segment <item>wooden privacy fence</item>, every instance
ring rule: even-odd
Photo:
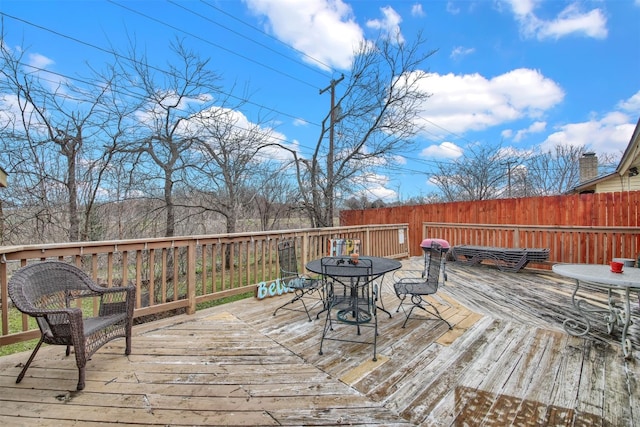
[[[502,225],[434,223],[423,223],[422,236],[442,238],[448,241],[451,246],[464,245],[491,246],[513,248],[550,248],[550,255],[548,261],[542,264],[532,264],[533,268],[558,263],[583,263],[606,264],[610,262],[612,258],[630,258],[637,259],[640,254],[640,233],[638,227],[609,227],[529,226],[508,224]]]
[[[137,287],[135,317],[152,315],[178,309],[194,314],[197,304],[235,295],[254,292],[259,284],[273,281],[278,277],[277,248],[278,241],[292,238],[297,240],[301,270],[308,261],[327,255],[330,239],[359,239],[361,243],[361,254],[394,258],[406,258],[409,254],[407,223],[390,225],[342,227],[274,231],[270,232],[164,238],[4,247],[0,247],[0,297],[1,309],[0,346],[39,337],[34,322],[24,315],[18,322],[10,322],[10,318],[15,319],[17,311],[9,304],[7,284],[12,272],[28,263],[49,259],[63,260],[77,265],[97,282],[108,287],[127,283]]]
[[[453,244],[477,244],[481,241],[490,241],[501,246],[515,245],[547,247],[551,249],[550,262],[593,262],[602,263],[614,256],[637,257],[640,247],[637,236],[640,231],[640,191],[625,192],[563,195],[554,196],[444,203],[410,206],[399,206],[375,209],[341,211],[340,220],[342,226],[373,224],[386,224],[407,223],[411,240],[409,248],[413,257],[421,254],[420,242],[426,237],[450,237]],[[425,234],[424,223],[448,224],[452,227],[448,235]]]

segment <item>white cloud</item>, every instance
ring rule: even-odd
[[[580,4],[576,2],[569,5],[559,13],[555,18],[548,20],[539,18],[534,10],[542,3],[534,0],[505,0],[510,4],[517,21],[519,22],[522,34],[526,37],[534,37],[540,39],[558,39],[572,34],[581,35],[592,38],[601,39],[606,38],[608,34],[606,17],[601,9],[596,8],[589,11],[583,11]]]
[[[364,39],[363,32],[361,28],[355,21],[351,7],[341,0],[298,0],[293,3],[289,1],[275,0],[244,0],[248,8],[256,15],[264,15],[268,22],[268,29],[279,39],[307,55],[304,60],[322,68],[335,67],[341,69],[348,69],[351,64],[354,51]]]
[[[415,17],[422,17],[426,15],[421,4],[417,3],[413,5],[411,9],[411,15]]]
[[[466,56],[475,52],[475,48],[465,48],[461,46],[458,46],[453,49],[450,55],[451,59],[456,59],[463,56]]]
[[[632,114],[637,114],[640,110],[640,90],[637,92],[627,100],[619,102],[617,107],[622,110],[628,112]],[[640,4],[640,0],[636,0],[639,2]]]
[[[427,78],[422,80],[422,90],[433,95],[423,105],[421,127],[425,130],[425,134],[436,134],[444,139],[443,128],[452,133],[462,133],[472,130],[481,130],[526,117],[536,118],[562,101],[564,97],[564,93],[560,86],[552,80],[543,76],[539,71],[528,69],[517,69],[489,79],[479,74],[453,75],[429,74]]]
[[[351,182],[352,186],[346,194],[347,197],[354,197],[359,198],[363,197],[370,201],[374,201],[379,199],[388,202],[396,201],[398,198],[398,193],[388,187],[390,180],[388,176],[374,173],[369,173],[352,177]],[[336,196],[341,197],[346,196],[341,193]]]
[[[441,158],[454,159],[459,157],[463,155],[463,149],[455,144],[454,143],[445,141],[437,145],[431,145],[423,149],[420,153],[420,157],[429,158]]]
[[[543,121],[537,121],[533,123],[528,127],[529,128],[518,130],[513,138],[514,142],[519,142],[528,135],[532,133],[538,133],[543,132],[546,128],[547,123]]]
[[[387,6],[380,9],[383,15],[383,19],[376,19],[367,21],[367,27],[381,31],[383,35],[392,39],[400,43],[404,43],[404,38],[401,33],[400,26],[402,19],[398,13],[394,9],[389,6]]]
[[[54,64],[55,62],[51,59],[43,55],[39,54],[29,54],[28,57],[28,64],[33,67],[41,69],[43,69],[50,65]]]
[[[631,123],[629,115],[619,112],[612,112],[601,118],[594,118],[586,122],[567,124],[558,127],[556,132],[552,133],[540,146],[544,151],[551,150],[557,145],[568,145],[579,146],[584,145],[597,153],[606,153],[618,156],[625,150],[629,143],[630,139],[635,127],[635,123]]]
[[[583,13],[579,10],[577,5],[571,5],[562,11],[555,20],[543,23],[538,33],[538,39],[552,38],[557,39],[570,34],[582,34],[592,38],[601,39],[606,38],[608,33],[606,25],[606,18],[600,9],[596,9]]]
[[[618,110],[607,113],[599,117],[594,114],[590,120],[586,122],[565,124],[557,127],[555,132],[548,136],[546,140],[541,144],[541,148],[545,151],[552,149],[557,145],[568,145],[579,146],[583,145],[597,153],[605,153],[620,156],[626,149],[629,144],[638,120],[638,111],[640,111],[640,90],[630,97],[617,103]]]
[[[368,174],[361,176],[357,181],[366,189],[357,193],[357,195],[363,195],[367,197],[367,199],[373,201],[379,199],[388,202],[397,200],[398,196],[396,191],[388,188],[387,187],[390,181],[388,176],[377,174]]]
[[[65,88],[61,87],[65,85],[68,80],[58,73],[48,72],[49,67],[55,64],[55,61],[50,58],[38,53],[32,53],[27,55],[27,59],[25,68],[25,72],[30,73],[33,68],[33,73],[39,75],[42,79],[42,83],[53,91],[57,91],[60,95],[66,93]]]
[[[526,15],[532,14],[535,7],[536,0],[506,0],[511,6],[513,10],[517,17],[524,16],[528,16]]]
[[[450,0],[448,2],[447,0],[446,11],[454,15],[458,14],[460,12],[460,8],[454,5],[454,3]]]
[[[276,145],[265,148],[261,150],[261,155],[268,160],[276,160],[282,162],[288,162],[293,160],[293,156],[291,152]],[[287,143],[284,135],[271,129],[268,130],[270,137],[270,142],[276,143],[284,146],[291,150],[296,151],[300,156],[301,154],[300,142],[297,140]]]
[[[388,202],[392,202],[398,200],[398,195],[396,191],[382,186],[375,186],[368,189],[367,192],[371,196],[370,198],[375,201],[379,199]]]

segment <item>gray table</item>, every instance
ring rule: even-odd
[[[612,273],[609,265],[575,264],[556,264],[552,268],[555,273],[576,280],[576,286],[572,295],[572,304],[581,316],[582,324],[579,319],[567,318],[562,325],[568,333],[577,336],[584,336],[590,331],[591,325],[588,317],[598,314],[602,314],[607,324],[608,332],[612,333],[616,326],[620,326],[622,330],[621,344],[625,357],[630,357],[632,352],[632,343],[627,337],[627,332],[631,322],[630,297],[631,292],[640,292],[640,268],[624,267],[623,273]],[[583,305],[585,300],[576,298],[581,286],[588,286],[608,291],[608,309],[589,308]],[[612,292],[620,292],[624,298],[622,306],[617,305],[612,297]]]
[[[371,276],[367,277],[359,277],[364,279],[369,283],[380,278],[389,272],[400,269],[402,265],[398,260],[379,257],[364,256],[360,256],[359,259],[366,259],[372,262]],[[350,264],[341,264],[340,268],[333,268],[328,265],[326,273],[329,277],[349,277],[356,278],[363,275],[365,270],[361,268],[346,268]],[[317,259],[306,264],[306,269],[311,272],[321,275],[325,273],[322,268],[322,259]],[[391,313],[384,308],[384,303],[380,294],[380,300],[382,307],[377,307],[386,313],[391,317]],[[348,257],[333,257],[337,259],[343,258],[348,261]]]

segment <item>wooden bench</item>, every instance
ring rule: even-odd
[[[465,262],[471,264],[479,264],[486,260],[491,261],[502,271],[516,272],[523,268],[530,262],[545,262],[549,256],[549,249],[535,248],[511,248],[463,245],[453,246],[452,253],[452,258],[456,261]]]

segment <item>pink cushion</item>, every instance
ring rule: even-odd
[[[439,243],[442,248],[443,249],[447,249],[451,248],[449,242],[443,239],[435,238],[428,238],[423,240],[420,246],[423,248],[430,248],[433,241],[434,242]]]

